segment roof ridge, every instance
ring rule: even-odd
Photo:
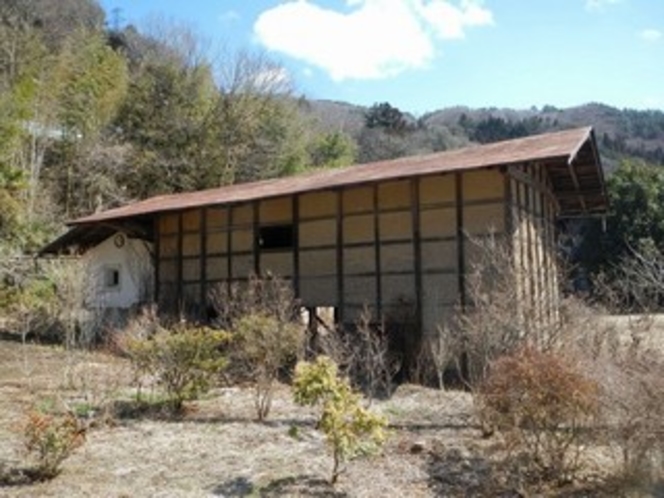
[[[348,166],[341,168],[316,170],[297,175],[222,186],[202,190],[159,195],[69,221],[68,225],[78,225],[97,221],[138,216],[157,212],[200,207],[208,205],[246,202],[263,198],[300,193],[356,184],[408,177],[508,164],[519,162],[556,158],[573,158],[583,145],[592,135],[592,126],[584,126],[485,144],[472,145],[467,147]]]

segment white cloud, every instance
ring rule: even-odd
[[[231,23],[236,21],[240,19],[240,15],[237,11],[233,10],[229,10],[221,14],[219,18],[221,22],[226,23]]]
[[[350,12],[344,13],[322,7],[309,0],[298,0],[288,2],[263,12],[256,21],[254,29],[259,41],[269,49],[280,52],[325,70],[334,80],[355,79],[373,79],[389,77],[407,69],[425,66],[435,55],[434,39],[458,39],[464,37],[466,28],[493,24],[492,12],[482,6],[481,0],[462,0],[454,4],[451,0],[345,0]]]
[[[424,19],[435,31],[438,36],[444,39],[461,38],[465,37],[465,28],[475,26],[491,25],[493,21],[492,13],[488,10],[484,8],[480,4],[467,1],[463,1],[460,8],[446,1],[432,1],[427,3],[423,2],[417,2],[416,6]]]
[[[608,6],[617,4],[622,2],[624,0],[586,0],[585,6],[588,11],[594,11],[601,10]]]
[[[654,29],[645,29],[639,32],[639,37],[645,41],[653,43],[659,41],[663,35],[661,31]]]

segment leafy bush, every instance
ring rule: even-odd
[[[59,474],[62,462],[71,455],[73,451],[83,443],[85,433],[75,416],[71,414],[59,417],[42,413],[38,411],[31,411],[28,415],[23,431],[25,439],[25,446],[29,453],[36,455],[37,465],[35,472],[35,478],[41,480],[50,479]]]
[[[3,309],[4,318],[8,321],[10,327],[18,332],[25,338],[32,336],[39,338],[50,338],[49,331],[53,330],[56,321],[54,315],[57,308],[57,294],[56,289],[52,282],[44,278],[38,278],[17,264],[11,270],[6,270],[0,283],[0,309]]]
[[[581,437],[585,425],[597,415],[599,408],[599,390],[597,384],[579,372],[572,363],[552,353],[539,352],[530,348],[524,348],[493,363],[488,376],[476,393],[480,418],[505,436],[510,452],[526,453],[528,469],[534,477],[562,481],[570,478],[577,469],[581,450]]]
[[[160,329],[152,336],[146,339],[127,339],[126,349],[136,373],[136,378],[140,388],[142,376],[152,376],[156,383],[164,388],[172,410],[176,412],[181,412],[184,400],[194,399],[209,390],[213,383],[217,374],[226,366],[226,358],[222,347],[229,339],[228,333],[204,327],[190,327],[185,324],[179,324],[172,330]]]
[[[249,372],[255,384],[255,401],[258,420],[264,420],[269,414],[273,392],[273,386],[280,370],[289,359],[294,360],[302,344],[304,333],[303,326],[290,322],[283,322],[272,316],[257,313],[244,316],[237,321],[233,331],[236,344],[236,354],[245,366],[245,370]]]
[[[20,259],[0,264],[0,307],[5,310],[5,315],[12,329],[21,334],[24,339],[32,338],[47,342],[61,343],[67,347],[91,346],[100,331],[96,326],[87,331],[83,325],[83,311],[85,300],[92,291],[84,265],[74,260],[64,260],[42,261],[37,267],[33,260]]]
[[[297,365],[293,386],[294,399],[299,405],[320,406],[321,412],[318,427],[325,433],[327,442],[332,449],[334,462],[330,481],[334,484],[343,470],[343,463],[360,455],[368,453],[378,448],[384,443],[386,436],[385,429],[388,423],[385,418],[372,413],[361,406],[359,395],[353,392],[348,381],[339,377],[337,366],[329,357],[321,356],[314,362],[302,362]]]

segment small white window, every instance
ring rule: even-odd
[[[121,285],[121,279],[120,268],[116,266],[106,266],[103,270],[103,284],[105,290],[119,290]]]

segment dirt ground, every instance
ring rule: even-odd
[[[495,475],[496,462],[487,457],[496,438],[483,439],[472,417],[472,399],[466,392],[434,390],[404,384],[390,399],[375,402],[372,407],[390,419],[390,438],[381,455],[351,463],[334,488],[327,483],[332,462],[322,436],[316,431],[313,411],[293,405],[287,385],[279,387],[268,422],[255,422],[251,388],[230,387],[217,389],[202,400],[189,404],[187,414],[179,419],[113,418],[88,429],[85,443],[63,464],[63,472],[51,481],[29,485],[0,487],[0,497],[188,497],[287,496],[348,497],[523,496]],[[103,406],[112,400],[131,397],[131,373],[127,361],[102,353],[68,352],[53,346],[28,345],[0,340],[0,465],[18,465],[23,457],[20,426],[29,408],[54,409]],[[558,496],[607,496],[611,493],[577,491]],[[103,419],[98,412],[94,420]]]

